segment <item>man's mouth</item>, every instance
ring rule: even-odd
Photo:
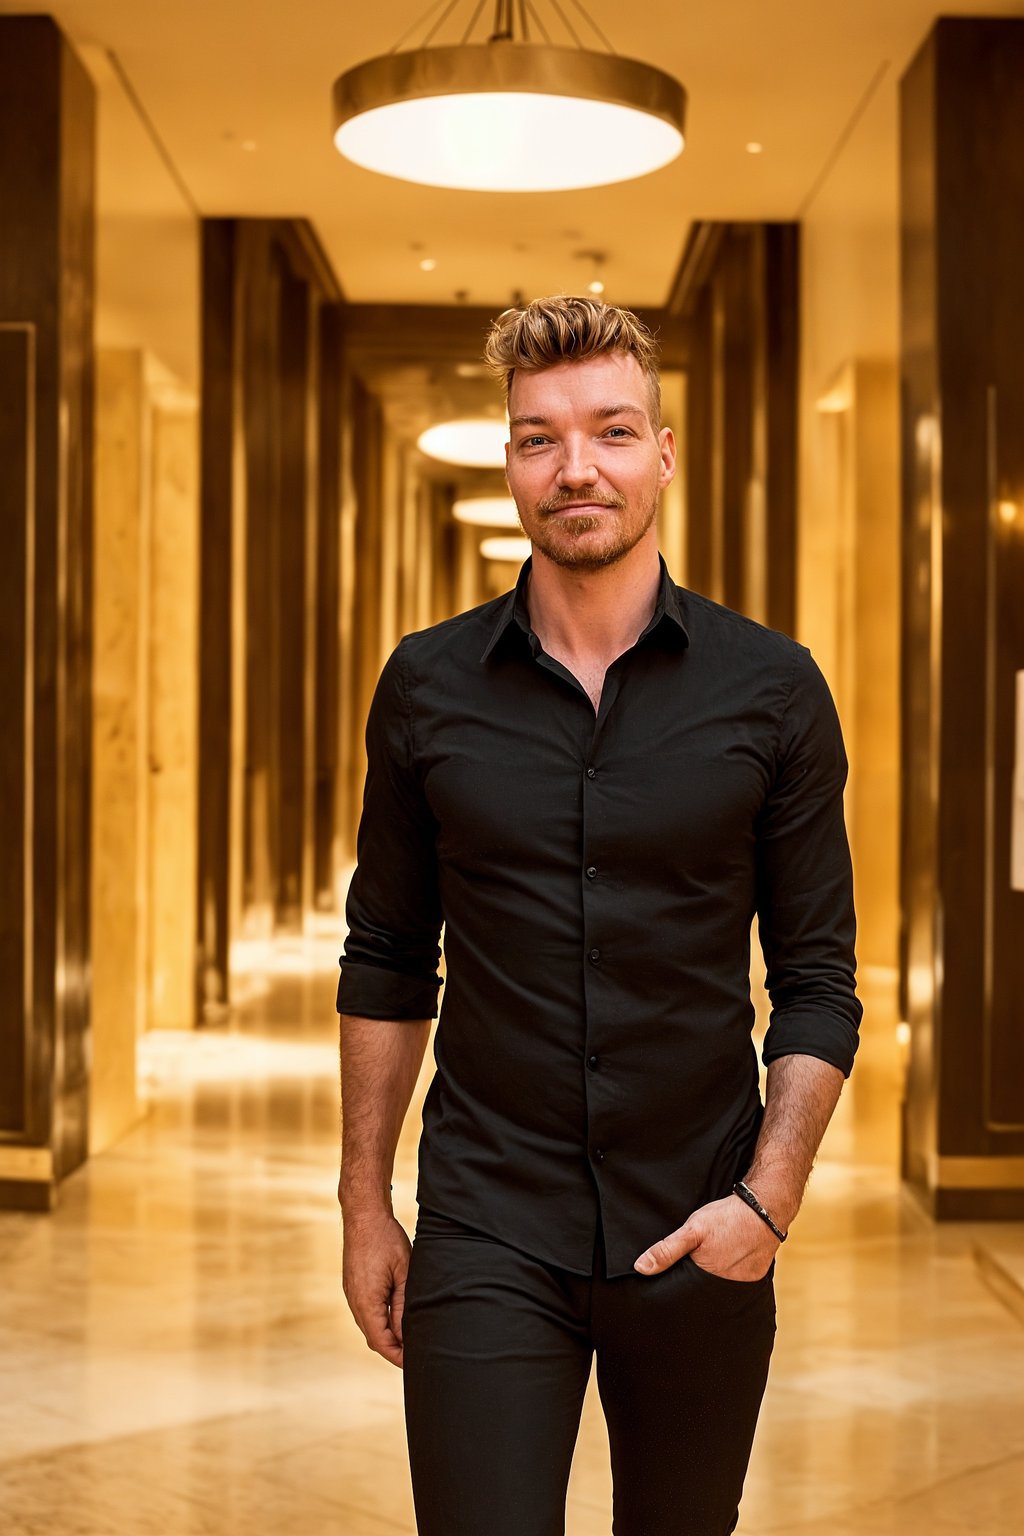
[[[573,502],[543,509],[547,515],[557,515],[563,513],[602,511],[616,509],[617,504],[605,502]]]

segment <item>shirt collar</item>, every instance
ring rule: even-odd
[[[481,663],[487,659],[513,621],[530,640],[535,652],[539,647],[531,627],[526,602],[526,591],[532,564],[532,553],[521,567],[514,589],[507,593],[499,608],[497,622],[480,657]],[[656,606],[651,618],[637,641],[642,640],[665,621],[669,621],[668,632],[679,637],[684,646],[689,645],[689,638],[682,615],[678,590],[669,573],[664,557],[659,553],[660,578]]]

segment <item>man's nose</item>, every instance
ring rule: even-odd
[[[595,484],[599,477],[593,454],[589,452],[590,442],[589,438],[576,438],[570,437],[565,440],[557,475],[557,482],[565,487]]]

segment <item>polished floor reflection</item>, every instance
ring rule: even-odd
[[[0,1527],[6,1536],[393,1536],[414,1531],[403,1435],[400,1374],[368,1351],[342,1303],[335,1194],[338,1112],[334,999],[336,943],[331,939],[252,950],[232,1025],[192,1036],[150,1035],[141,1043],[147,1117],[127,1138],[68,1180],[53,1217],[0,1215]],[[1020,1228],[934,1228],[899,1191],[895,1175],[897,1069],[893,1014],[882,989],[866,987],[865,1045],[822,1154],[802,1216],[779,1264],[779,1338],[739,1529],[746,1536],[898,1536],[961,1532],[979,1536],[1019,1536],[1024,1502],[1024,1325],[1013,1307],[1013,1272],[1024,1283],[1024,1238]],[[568,1536],[610,1536],[610,1485],[605,1434],[592,1382],[569,1489]],[[399,1216],[413,1221],[416,1113],[402,1143],[394,1187]]]

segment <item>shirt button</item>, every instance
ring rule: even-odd
[[[585,869],[586,876],[590,881],[597,877],[597,868],[594,866],[590,866]]]
[[[587,776],[588,778],[593,779],[596,775],[596,769],[592,766],[588,766],[586,770]]]
[[[602,1162],[605,1155],[603,1149],[595,1149],[592,1155],[595,1162]]]
[[[595,947],[589,951],[589,958],[593,963],[597,963],[601,957],[601,953],[600,949]]]
[[[592,1070],[597,1068],[599,1059],[597,1055],[590,1055],[587,1060],[587,1066]]]

